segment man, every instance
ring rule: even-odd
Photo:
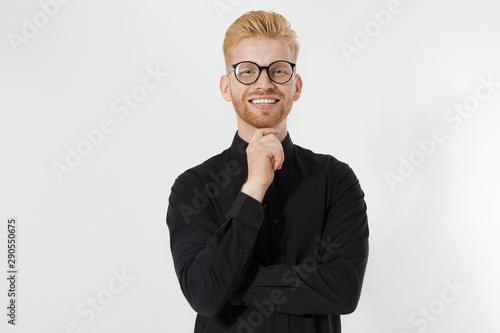
[[[183,293],[197,314],[194,332],[270,332],[292,332],[297,333],[340,332],[340,315],[354,312],[359,299],[368,255],[368,228],[364,196],[357,179],[350,167],[331,156],[317,154],[293,144],[287,130],[287,117],[294,102],[299,99],[303,81],[295,71],[298,49],[295,33],[285,18],[278,14],[259,11],[244,14],[228,28],[223,46],[227,73],[220,78],[220,90],[225,100],[232,102],[236,112],[238,129],[230,148],[180,175],[172,187],[167,216],[175,268]]]

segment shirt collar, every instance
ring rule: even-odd
[[[245,141],[238,135],[238,132],[236,132],[233,139],[230,149],[231,152],[246,161],[246,149],[249,143]],[[294,145],[292,141],[289,133],[287,132],[285,139],[281,142],[284,150],[285,158],[285,164],[290,158],[294,148]]]

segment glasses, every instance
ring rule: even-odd
[[[231,65],[234,70],[235,76],[238,81],[243,84],[248,85],[252,84],[258,80],[260,76],[263,69],[267,71],[270,80],[278,84],[284,84],[288,82],[292,77],[294,68],[296,64],[283,60],[280,60],[273,62],[268,66],[260,66],[254,62],[248,61],[244,61]]]

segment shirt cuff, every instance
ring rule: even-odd
[[[250,196],[242,192],[240,192],[237,196],[225,217],[229,219],[234,218],[239,219],[250,220],[254,221],[256,219],[262,221],[264,216],[262,204],[257,200]]]

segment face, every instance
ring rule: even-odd
[[[278,84],[271,81],[266,70],[262,70],[261,74],[258,80],[252,84],[245,85],[237,81],[231,67],[231,72],[221,78],[221,92],[225,99],[232,102],[238,117],[246,123],[256,128],[262,128],[275,127],[286,120],[294,101],[299,99],[302,86],[302,82],[299,74],[294,74],[291,80],[284,84]],[[293,62],[290,47],[286,45],[280,40],[263,37],[254,37],[243,39],[233,49],[231,65],[243,61],[251,61],[256,63],[260,66],[267,66],[277,60],[285,60]],[[269,105],[263,99],[272,100]]]

